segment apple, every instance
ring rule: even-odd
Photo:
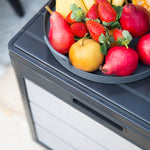
[[[104,58],[104,55],[101,53],[100,48],[100,44],[94,40],[92,39],[87,39],[83,38],[73,44],[70,48],[69,53],[69,59],[72,65],[77,68],[84,71],[89,72],[91,72],[96,71],[103,62]]]
[[[148,10],[143,7],[139,5],[135,5],[131,3],[124,5],[122,13],[120,19],[120,24],[123,30],[125,30],[129,31],[132,36],[132,37],[136,38],[134,37],[139,37],[144,35],[149,29],[149,14]]]
[[[141,62],[142,62],[147,65],[150,65],[150,33],[148,33],[146,34],[140,38],[137,44],[137,51],[139,55]]]

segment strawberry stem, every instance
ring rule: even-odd
[[[45,9],[51,14],[52,14],[52,10],[48,7],[50,6],[45,6]]]
[[[85,34],[82,40],[82,46],[84,46],[84,41],[88,33],[85,33]]]
[[[109,46],[111,44],[108,40],[107,42]]]

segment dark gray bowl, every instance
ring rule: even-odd
[[[96,71],[91,73],[85,72],[76,68],[73,66],[71,64],[67,55],[65,55],[61,54],[54,49],[53,48],[49,42],[48,39],[48,34],[50,25],[49,21],[50,15],[46,10],[45,14],[44,23],[44,39],[51,52],[58,62],[64,67],[71,72],[80,77],[88,80],[100,83],[113,84],[129,83],[132,82],[140,80],[145,78],[149,76],[150,76],[150,66],[145,65],[140,62],[139,62],[138,66],[136,70],[132,75],[124,77],[119,77],[110,75],[106,75],[104,74],[99,70]],[[134,49],[136,49],[136,45],[139,39],[140,38],[134,38],[130,44],[129,46]],[[49,5],[52,10],[55,10],[55,4],[53,0]]]

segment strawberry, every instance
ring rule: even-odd
[[[131,42],[132,38],[131,34],[126,30],[123,30],[115,28],[114,30],[113,28],[113,37],[115,41],[117,44],[118,45],[125,45],[126,47],[127,48],[128,48],[128,44]]]
[[[72,24],[70,23],[81,22],[85,19],[84,11],[79,7],[75,4],[72,4],[70,9],[71,9],[70,13],[68,14],[66,18],[66,22]]]
[[[75,23],[76,21],[75,17],[73,20],[71,16],[72,12],[71,10],[70,13],[67,15],[66,20],[67,23],[72,24],[70,23]]]
[[[90,19],[99,19],[98,10],[98,5],[97,4],[93,4],[90,8],[88,12],[87,13],[86,17]]]
[[[86,23],[80,22],[75,22],[77,23],[73,23],[71,26],[72,33],[76,36],[82,38],[88,31],[87,32],[87,28],[85,24]]]
[[[97,5],[98,4],[105,2],[110,3],[106,0],[95,0]]]
[[[93,20],[87,20],[86,23],[87,28],[92,38],[93,39],[97,41],[98,43],[98,39],[101,34],[104,34],[105,36],[106,32],[104,26],[98,22]]]
[[[117,13],[115,10],[109,3],[106,2],[98,4],[98,13],[100,18],[102,22],[109,22],[116,21]]]
[[[123,38],[122,31],[123,33],[123,30],[115,28],[114,30],[113,28],[113,37],[116,42],[118,39],[119,38]]]

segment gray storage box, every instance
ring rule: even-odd
[[[33,138],[34,139],[45,146],[49,149],[60,150],[73,150],[71,149],[82,150],[84,149],[89,150],[93,149],[95,150],[108,149],[113,150],[140,149],[140,148],[149,150],[150,144],[150,76],[142,80],[126,84],[106,84],[98,83],[84,79],[72,73],[61,65],[52,55],[43,38],[44,34],[43,28],[43,22],[45,13],[45,9],[43,8],[25,25],[25,27],[18,32],[9,43],[9,49],[11,61],[17,77],[26,112]],[[54,5],[53,0],[50,5]]]

